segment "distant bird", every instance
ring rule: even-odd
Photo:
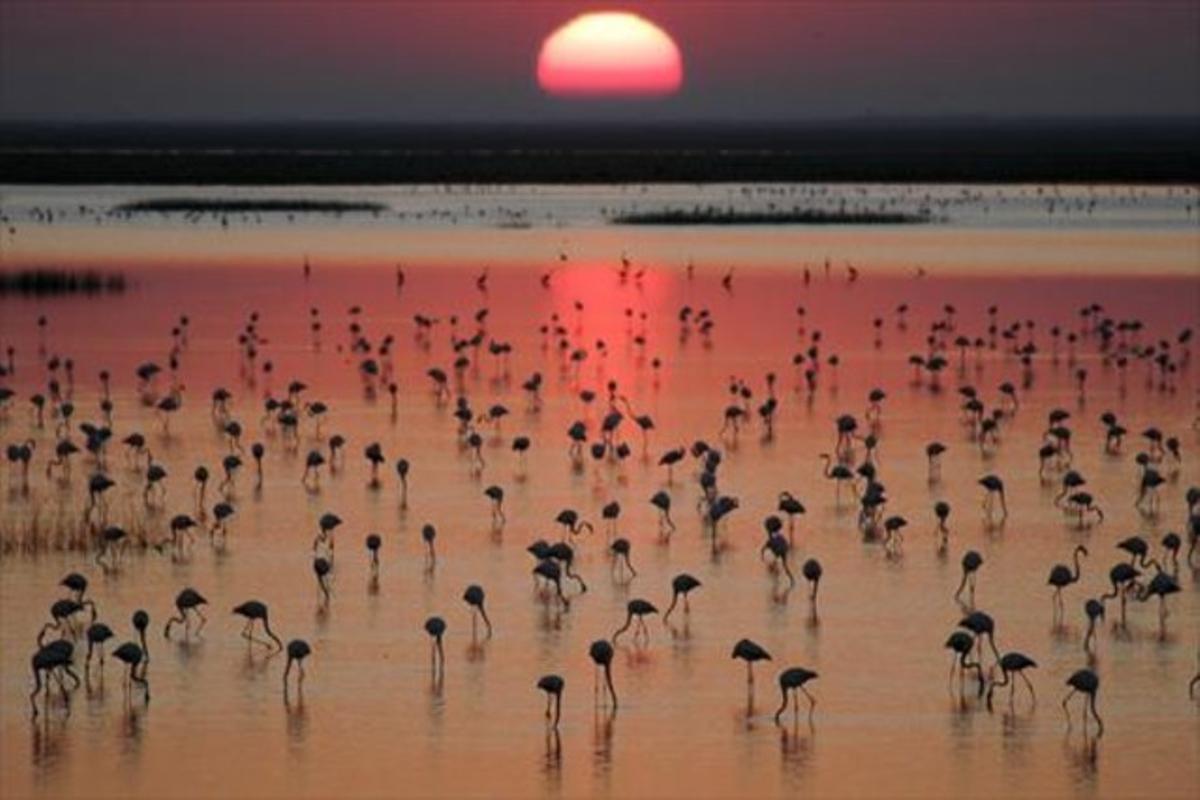
[[[815,611],[820,582],[823,574],[823,569],[820,563],[814,558],[808,558],[802,566],[802,575],[811,584],[810,599]]]
[[[1103,602],[1094,598],[1090,598],[1084,603],[1085,614],[1088,620],[1088,626],[1083,643],[1084,650],[1091,653],[1091,642],[1094,636],[1097,621],[1105,617],[1105,607]]]
[[[958,626],[967,630],[976,636],[977,649],[982,649],[982,641],[985,636],[995,659],[999,661],[1000,655],[996,646],[994,637],[995,633],[995,624],[993,618],[985,612],[976,609],[961,619]]]
[[[955,631],[947,639],[944,646],[954,652],[955,657],[951,665],[950,678],[952,682],[956,670],[963,676],[968,669],[975,669],[978,685],[978,695],[982,696],[985,689],[985,682],[980,662],[969,660],[971,652],[976,648],[976,640],[973,635],[964,631]]]
[[[570,602],[563,592],[561,582],[562,570],[557,562],[548,557],[540,560],[533,570],[534,578],[540,578],[554,585],[557,598],[564,608],[569,609]]]
[[[614,712],[616,711],[618,702],[612,679],[611,668],[614,650],[609,641],[602,639],[593,642],[589,649],[589,657],[596,666],[603,669],[604,678],[611,701]],[[599,694],[599,684],[597,679],[595,695]]]
[[[671,500],[670,496],[667,492],[660,490],[651,497],[649,502],[660,511],[659,530],[663,535],[668,536],[675,531],[676,527],[670,515],[671,507]]]
[[[551,726],[557,729],[561,715],[561,709],[562,693],[566,682],[561,676],[554,674],[549,674],[540,678],[537,683],[537,688],[545,692],[547,696],[547,704],[545,715],[548,721],[552,720]],[[551,709],[553,703],[553,718]]]
[[[963,556],[961,561],[962,573],[962,579],[954,596],[959,601],[964,590],[969,588],[969,604],[973,607],[975,600],[976,575],[983,562],[982,556],[976,551],[968,550]]]
[[[995,475],[989,474],[977,481],[985,490],[985,496],[983,502],[984,513],[989,521],[994,519],[995,513],[995,504],[998,499],[1001,513],[1000,521],[1007,520],[1008,512],[1005,495],[1005,490],[1003,481]]]
[[[382,539],[379,534],[373,533],[367,536],[365,542],[368,551],[370,555],[370,565],[373,572],[377,571],[380,563],[379,558],[379,553],[382,543]]]
[[[436,528],[431,524],[427,524],[422,525],[421,535],[422,539],[426,546],[426,559],[429,567],[431,570],[436,562],[436,553],[434,545],[437,533]]]
[[[628,571],[631,579],[636,577],[637,573],[630,560],[631,545],[628,539],[622,537],[614,540],[610,546],[609,549],[613,557],[613,566],[614,570],[622,568]]]
[[[790,548],[787,538],[778,534],[770,534],[761,549],[761,553],[770,552],[776,560],[775,562],[781,566],[789,582],[789,587],[794,585],[795,579],[791,571],[788,559]]]
[[[313,560],[313,571],[318,582],[318,587],[322,594],[323,602],[328,605],[330,598],[330,594],[328,582],[328,576],[332,568],[330,561],[323,557],[318,557]]]
[[[297,666],[298,671],[297,688],[301,690],[305,675],[303,662],[311,653],[311,649],[306,641],[299,639],[292,639],[287,646],[287,660],[283,678],[285,698],[288,690],[288,679],[293,663]]]
[[[432,662],[435,675],[440,675],[444,670],[444,659],[443,638],[447,627],[445,622],[441,617],[433,616],[427,619],[424,624],[425,631],[433,639]]]
[[[474,633],[476,614],[482,619],[486,627],[488,637],[492,636],[492,625],[484,607],[485,593],[481,586],[473,584],[467,587],[463,595],[463,600],[472,608],[472,628]]]
[[[484,495],[490,499],[492,503],[492,520],[493,526],[498,528],[504,526],[506,519],[503,509],[504,493],[503,488],[497,485],[491,485],[484,489]]]
[[[795,517],[806,514],[806,507],[788,491],[782,491],[778,497],[777,510],[786,515],[788,523],[788,532],[790,537],[794,528]]]

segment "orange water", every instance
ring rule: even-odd
[[[1089,375],[1085,402],[1076,397],[1065,347],[1057,364],[1049,358],[1049,325],[1078,329],[1077,309],[1095,300],[1116,318],[1143,318],[1148,342],[1198,322],[1200,279],[1176,262],[1177,278],[1022,277],[1018,261],[1009,277],[888,277],[871,272],[850,286],[839,268],[805,288],[794,270],[740,268],[726,293],[721,260],[703,261],[690,282],[680,267],[652,266],[641,284],[619,281],[612,263],[573,263],[541,288],[542,264],[492,269],[486,295],[473,284],[484,259],[456,268],[411,263],[401,291],[390,268],[348,261],[302,278],[298,269],[228,265],[208,270],[133,263],[129,293],[100,300],[0,301],[0,343],[16,346],[18,399],[0,428],[5,443],[33,436],[39,443],[29,495],[6,468],[0,519],[5,537],[78,517],[86,459],[76,458],[74,483],[50,486],[42,475],[52,433],[31,428],[25,397],[43,382],[35,317],[48,314],[45,350],[75,359],[77,420],[97,418],[97,371],[114,373],[117,437],[139,428],[169,473],[166,509],[146,513],[139,483],[114,445],[114,519],[161,532],[172,513],[191,510],[190,472],[200,462],[215,468],[226,447],[209,417],[208,394],[218,384],[234,390],[233,416],[268,449],[265,486],[256,493],[250,468],[239,477],[228,551],[215,552],[202,534],[186,559],[140,550],[107,575],[80,552],[5,553],[0,559],[0,789],[3,796],[728,796],[865,795],[1194,796],[1200,786],[1200,706],[1186,697],[1200,645],[1200,574],[1184,565],[1163,633],[1154,603],[1130,605],[1128,628],[1104,624],[1097,646],[1105,736],[1093,745],[1067,727],[1059,704],[1067,675],[1084,664],[1082,600],[1103,592],[1118,540],[1139,531],[1155,545],[1165,530],[1183,531],[1183,490],[1197,482],[1194,363],[1169,393],[1146,388],[1144,364],[1131,366],[1124,394],[1088,337],[1078,350]],[[125,640],[134,608],[151,612],[151,705],[122,701],[119,664],[110,659],[102,679],[30,722],[28,657],[66,571],[85,571],[102,618]],[[907,362],[945,302],[957,306],[960,331],[982,334],[987,305],[998,304],[1001,322],[1033,318],[1044,355],[995,456],[985,460],[958,423],[956,384],[974,383],[992,406],[1001,380],[1021,381],[1015,360],[992,350],[960,375],[955,352],[940,395],[912,385]],[[900,556],[861,540],[849,504],[838,507],[816,457],[833,446],[833,419],[843,411],[862,417],[870,387],[886,388],[880,457],[891,512],[910,520]],[[984,554],[976,603],[997,619],[999,646],[1035,657],[1036,707],[1021,692],[1013,709],[1000,691],[993,711],[947,685],[949,653],[941,646],[963,612],[952,597],[966,548]],[[294,376],[331,407],[323,432],[347,436],[346,466],[310,494],[298,480],[314,431],[307,424],[298,454],[259,427],[262,378],[252,387],[239,372],[235,338],[250,311],[258,310],[276,392]],[[644,461],[639,434],[624,423],[634,454],[624,465],[569,469],[565,428],[580,415],[594,423],[604,403],[582,412],[573,376],[536,330],[555,310],[588,355],[577,384],[601,390],[610,377],[656,425]],[[464,383],[476,410],[501,401],[511,409],[497,440],[487,426],[483,476],[472,477],[449,410],[435,405],[425,369],[449,364],[448,315],[458,313],[461,334],[484,306],[490,334],[515,346],[507,377],[485,352]],[[623,638],[613,666],[620,707],[615,717],[594,707],[589,642],[614,632],[631,597],[667,606],[670,577],[683,570],[704,582],[670,628],[652,619],[647,647]],[[1108,519],[1080,532],[1052,504],[1055,488],[1038,482],[1036,455],[1050,407],[1070,409],[1076,461]],[[579,570],[591,587],[563,613],[534,593],[527,543],[559,535],[552,518],[568,506],[599,523],[579,544]],[[826,568],[817,610],[760,560],[761,522],[784,489],[806,502],[792,567],[815,555]],[[701,530],[691,458],[667,487],[657,453],[699,437],[725,449],[720,486],[742,502],[723,527],[716,557]],[[179,377],[187,399],[164,438],[153,415],[137,403],[132,369],[144,359],[165,363],[170,327],[182,312],[192,319]],[[302,700],[282,698],[283,659],[247,649],[231,607],[251,597],[268,602],[275,631],[313,645]],[[371,340],[395,333],[400,410],[393,422],[386,397],[367,399],[345,348],[348,307],[358,303]],[[1138,432],[1151,423],[1182,439],[1185,458],[1162,491],[1162,517],[1148,520],[1134,510]],[[754,424],[733,443],[718,435],[730,376],[749,380],[759,403],[773,369],[781,403],[773,442]],[[775,726],[778,670],[797,664],[817,670],[815,716]],[[328,509],[341,516],[331,605],[322,611],[309,560],[316,518]],[[842,366],[825,370],[816,393],[799,390],[790,357],[810,343],[798,334],[797,304]],[[208,627],[187,643],[160,637],[176,591],[193,585],[210,599]],[[599,506],[618,498],[638,577],[627,585],[611,578]],[[390,465],[379,490],[369,489],[362,447],[371,440],[412,463],[409,509],[402,514]],[[1081,541],[1090,548],[1081,583],[1068,589],[1065,625],[1054,626],[1046,574]],[[984,528],[975,479],[990,471],[1006,478],[1011,516],[1002,530]],[[550,671],[567,679],[559,734],[547,733],[536,678]],[[445,684],[432,684],[424,618],[436,612],[448,620]],[[729,650],[744,635],[769,649],[749,708],[744,669]],[[496,635],[473,642],[463,588],[483,584]],[[716,324],[709,344],[697,333],[681,341],[675,314],[683,303],[710,310]],[[1132,432],[1121,457],[1103,455],[1099,413],[1112,408]],[[668,545],[659,543],[649,495],[668,487],[679,529]],[[936,556],[930,506],[939,498],[952,503],[950,554]],[[941,483],[927,482],[923,445],[935,437],[948,444]],[[483,486],[504,485],[508,526],[494,534]],[[530,413],[519,384],[535,369],[547,376],[543,410]],[[371,589],[363,539],[372,530],[384,536],[378,589]],[[440,316],[428,352],[413,345],[413,313]],[[418,531],[427,520],[439,528],[437,568],[427,572]],[[524,481],[507,442],[520,432],[534,438]],[[306,327],[310,305],[322,309],[323,343],[315,352]],[[882,348],[873,347],[870,320],[885,317]],[[910,303],[908,330],[898,329],[892,308]],[[647,313],[644,354],[632,341]]]

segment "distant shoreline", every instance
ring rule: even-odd
[[[684,152],[460,153],[351,153],[73,152],[0,150],[0,181],[11,185],[278,186],[516,184],[565,185],[641,184],[796,183],[1178,185],[1200,185],[1200,157],[1127,153],[1096,158],[1080,156],[1020,157],[940,157],[936,154],[859,156],[798,153],[689,154]]]
[[[204,185],[571,184],[808,182],[951,183],[1200,184],[1200,119],[1170,120],[970,120],[961,122],[863,121],[802,125],[602,125],[589,126],[297,124],[221,125],[0,123],[0,181],[9,184],[62,185]]]
[[[209,199],[161,198],[124,203],[114,207],[113,211],[119,213],[192,213],[215,214],[242,213],[378,213],[387,210],[387,205],[378,202],[358,201],[292,199],[235,199],[213,198]]]

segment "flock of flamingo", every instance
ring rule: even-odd
[[[132,377],[138,402],[152,411],[157,429],[135,430],[113,387],[121,377],[98,372],[98,401],[88,409],[75,405],[76,366],[68,355],[51,351],[52,320],[42,316],[29,354],[8,346],[0,375],[0,424],[8,432],[9,498],[20,497],[38,477],[78,492],[81,520],[58,545],[79,555],[80,566],[47,591],[50,618],[37,632],[31,663],[30,713],[50,713],[56,692],[69,714],[71,692],[104,668],[106,653],[124,665],[125,702],[150,704],[153,640],[202,636],[211,602],[197,587],[181,586],[172,609],[138,610],[126,624],[104,617],[102,599],[89,592],[88,569],[119,576],[126,558],[166,556],[186,565],[200,533],[216,548],[224,548],[237,519],[240,485],[251,480],[260,492],[275,448],[299,454],[304,467],[293,479],[317,493],[330,472],[343,469],[352,443],[329,428],[337,414],[299,378],[262,398],[212,386],[206,402],[193,399],[180,377],[189,352],[190,319],[180,316],[164,358],[139,365]],[[1178,521],[1179,528],[1156,542],[1135,534],[1118,542],[1116,555],[1078,544],[1068,563],[1049,565],[1046,582],[1056,620],[1070,613],[1064,596],[1096,559],[1109,564],[1109,591],[1074,605],[1087,623],[1076,670],[1059,678],[1068,727],[1071,698],[1082,696],[1082,728],[1103,735],[1095,646],[1098,623],[1113,614],[1126,627],[1129,604],[1157,601],[1159,630],[1166,631],[1171,596],[1184,590],[1179,571],[1200,568],[1200,486],[1166,499],[1184,458],[1179,437],[1155,427],[1129,432],[1114,412],[1088,415],[1058,407],[1049,413],[1039,451],[1029,454],[1028,475],[1057,488],[1053,501],[1068,522],[1083,530],[1105,522],[1104,504],[1131,502],[1145,519]],[[963,443],[928,442],[924,453],[931,485],[943,481],[940,458],[950,447],[976,447],[983,459],[1004,445],[1003,431],[1019,414],[1040,362],[1066,361],[1081,401],[1100,367],[1114,376],[1122,391],[1170,392],[1190,366],[1191,330],[1151,335],[1140,320],[1115,319],[1097,304],[1081,309],[1077,326],[1036,326],[1032,320],[1002,323],[997,306],[970,322],[946,304],[928,329],[923,350],[910,356],[914,384],[955,408],[964,429]],[[646,500],[656,511],[662,543],[676,535],[684,483],[692,485],[694,514],[716,554],[741,503],[722,481],[722,457],[745,428],[757,425],[768,439],[783,403],[777,373],[767,374],[761,397],[750,381],[733,377],[716,437],[655,452],[653,418],[639,411],[615,380],[595,390],[584,385],[579,366],[607,344],[587,346],[578,303],[538,327],[542,345],[588,413],[563,432],[564,468],[582,472],[588,463],[618,463],[640,452],[662,469],[662,488]],[[428,402],[452,410],[453,435],[474,478],[489,470],[482,445],[489,430],[498,437],[510,407],[495,402],[481,409],[469,397],[468,372],[490,357],[497,371],[507,370],[513,346],[492,334],[485,307],[468,320],[414,314],[413,347],[428,351],[435,336],[448,327],[452,361],[427,368]],[[892,556],[900,554],[909,520],[889,511],[879,450],[889,391],[883,386],[868,393],[863,414],[845,413],[831,421],[833,447],[818,456],[837,502],[854,506],[857,532]],[[1020,684],[1033,696],[1034,656],[998,647],[995,617],[976,605],[976,577],[988,567],[979,551],[961,553],[961,579],[953,596],[963,613],[944,642],[952,657],[951,680],[991,706],[996,690],[1007,688],[1012,703]],[[613,497],[592,513],[566,508],[552,520],[560,535],[529,544],[537,601],[566,612],[589,599],[575,556],[602,525],[615,580],[632,581],[637,575],[631,542],[618,529],[625,497]],[[188,503],[162,514],[163,530],[136,533],[116,523],[108,497],[118,484],[134,487],[147,509],[165,510],[167,482],[178,481],[152,452],[156,437],[171,437],[171,418],[189,412],[208,415],[225,452],[219,464],[195,464]],[[272,630],[268,605],[257,598],[223,597],[219,606],[238,618],[247,642],[287,656],[282,676],[284,700],[302,689],[306,659],[321,657],[303,638],[282,639]],[[394,336],[370,337],[358,306],[349,309],[345,345],[366,393],[389,399],[394,422],[401,390],[392,359],[400,344]],[[596,702],[617,711],[616,647],[649,647],[656,603],[634,596],[621,623],[591,643],[588,653],[596,668]],[[760,556],[788,589],[797,582],[792,560],[805,501],[785,489],[765,515]],[[1095,447],[1137,465],[1129,497],[1095,497],[1072,460],[1079,447]],[[334,602],[328,579],[349,555],[334,556],[342,520],[331,510],[315,520],[311,565],[320,605]],[[402,514],[408,509],[408,473],[422,468],[418,458],[389,460],[378,441],[358,443],[372,489],[393,481]],[[792,360],[799,390],[812,390],[840,367],[818,330],[809,330]],[[779,670],[777,724],[806,697],[811,725],[818,673],[798,665]],[[263,358],[259,314],[249,314],[237,338],[241,372],[271,385],[272,362]],[[968,362],[998,351],[1019,362],[1023,380],[990,388],[968,382]],[[1009,513],[1004,478],[990,473],[976,476],[984,527],[1001,529]],[[472,630],[488,636],[505,622],[488,616],[485,587],[472,583],[460,595],[470,611]],[[681,571],[672,579],[663,619],[690,612],[689,595],[705,588],[695,576]],[[567,678],[558,673],[531,677],[546,697],[547,726],[558,727]],[[714,319],[706,309],[683,307],[678,312],[680,337],[710,337]],[[435,677],[444,670],[447,620],[435,615],[425,621]],[[489,483],[475,502],[486,503],[495,529],[508,525],[503,484]],[[772,660],[767,649],[744,638],[731,646],[731,658],[744,660],[752,692],[755,663]],[[826,572],[812,556],[798,566],[813,615]],[[940,500],[930,510],[939,556],[949,553],[951,506]],[[520,383],[528,412],[537,414],[549,382],[536,372]],[[437,569],[438,528],[431,521],[420,528],[428,571]],[[377,577],[385,538],[373,533],[364,542],[366,568]],[[520,434],[509,441],[519,475],[534,441]],[[308,325],[314,349],[327,337],[320,309],[312,308]],[[644,320],[627,311],[630,339],[645,350]],[[6,540],[4,549],[36,551],[48,543],[31,534],[22,541]],[[623,257],[616,276],[620,282],[640,281],[644,273]],[[27,373],[39,389],[23,397],[12,387]],[[907,326],[908,305],[899,304],[891,324]],[[487,271],[474,278],[474,290],[487,296]],[[1200,673],[1178,692],[1195,696]],[[951,374],[959,377],[954,392],[942,389]],[[873,319],[876,341],[888,319]],[[798,470],[816,460],[797,453]],[[732,270],[721,281],[728,290],[735,279]]]

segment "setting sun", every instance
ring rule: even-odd
[[[658,96],[672,94],[681,87],[683,75],[682,58],[678,47],[671,37],[659,27],[639,16],[625,12],[599,12],[580,15],[556,30],[544,42],[538,57],[537,74],[539,86],[550,94],[564,96]]]

